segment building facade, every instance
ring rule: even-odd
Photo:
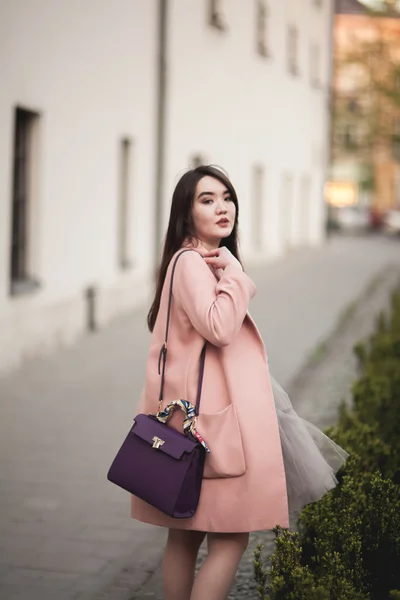
[[[241,214],[241,246],[246,262],[269,260],[294,247],[321,243],[325,227],[323,192],[328,154],[332,2],[327,0],[285,0],[279,3],[260,0],[103,0],[99,3],[43,0],[17,0],[0,6],[0,76],[2,83],[0,114],[0,371],[16,365],[23,359],[75,340],[83,331],[103,326],[116,316],[146,303],[151,293],[174,185],[185,169],[201,162],[218,164],[226,169],[238,192]]]
[[[334,89],[334,111],[332,145],[332,163],[330,171],[330,184],[340,202],[362,206],[370,208],[378,217],[400,203],[400,14],[392,1],[382,3],[382,11],[376,12],[369,10],[367,6],[357,0],[336,0],[336,11],[334,33],[334,47],[335,63],[333,83]]]

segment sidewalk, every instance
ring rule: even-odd
[[[2,408],[0,432],[0,598],[7,600],[66,600],[92,598],[128,599],[147,580],[159,562],[164,532],[129,520],[129,504],[127,494],[106,482],[106,471],[127,430],[142,387],[148,335],[145,328],[145,312],[119,321],[109,328],[81,340],[75,347],[59,351],[49,358],[29,362],[16,372],[0,380],[0,397]],[[293,379],[309,354],[332,330],[339,316],[390,263],[400,265],[400,241],[373,238],[333,239],[323,249],[301,251],[269,266],[250,270],[258,286],[258,293],[250,308],[266,343],[272,374],[285,386]],[[124,578],[123,570],[127,565],[130,573]]]

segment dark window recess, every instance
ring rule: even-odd
[[[268,8],[264,0],[257,0],[257,20],[256,24],[257,44],[257,52],[262,56],[267,57],[269,56],[268,41]]]
[[[317,88],[321,87],[320,76],[320,50],[318,44],[311,44],[310,49],[310,68],[311,76],[310,78],[312,87]]]
[[[357,129],[352,123],[346,123],[344,127],[343,136],[343,148],[349,151],[356,150],[359,146],[359,138],[358,134]]]
[[[131,208],[130,203],[131,189],[131,164],[132,142],[128,137],[121,140],[120,149],[120,195],[119,204],[118,227],[118,261],[120,268],[124,270],[128,269],[132,266],[132,262],[129,253],[130,216]]]
[[[253,225],[252,223],[253,235],[253,248],[258,252],[262,251],[263,247],[263,228],[264,196],[264,183],[265,175],[264,168],[260,165],[255,165],[253,168],[253,186],[252,195],[253,199],[252,206],[252,217]]]
[[[11,263],[10,267],[11,283],[11,294],[17,294],[30,291],[38,286],[38,282],[32,278],[28,268],[29,250],[29,219],[31,187],[32,151],[32,133],[34,121],[38,118],[38,114],[16,107],[15,114],[13,180],[11,234]]]
[[[222,0],[209,0],[209,21],[210,25],[222,31],[226,30],[226,24],[225,24],[222,12]]]
[[[298,50],[299,36],[297,27],[293,25],[288,25],[287,42],[287,50],[288,68],[289,72],[293,75],[299,75],[298,56]]]
[[[359,102],[355,99],[353,98],[349,100],[347,105],[349,113],[353,115],[357,115],[360,111],[360,107]]]
[[[97,290],[95,286],[90,286],[85,290],[86,308],[86,324],[88,332],[95,332],[97,329]]]

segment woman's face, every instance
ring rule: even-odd
[[[232,232],[235,223],[236,207],[226,186],[218,180],[210,176],[205,176],[197,183],[194,201],[192,209],[192,214],[195,230],[196,237],[210,250],[218,247],[221,239],[228,237]]]

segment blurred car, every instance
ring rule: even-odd
[[[400,208],[392,209],[387,212],[383,220],[383,229],[386,233],[393,234],[400,234]]]
[[[367,207],[352,206],[350,207],[342,207],[337,212],[336,218],[340,230],[351,232],[358,232],[367,231],[371,226],[370,210]]]

